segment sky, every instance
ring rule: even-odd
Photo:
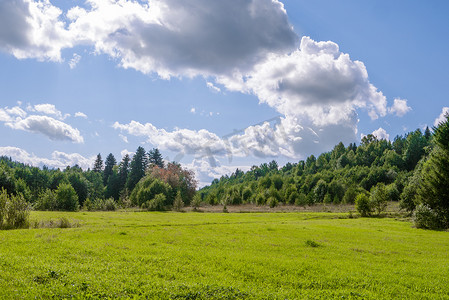
[[[176,161],[195,171],[201,187],[236,169],[248,170],[251,166],[275,160],[281,165],[331,150],[338,142],[359,144],[362,136],[372,133],[380,139],[393,139],[410,131],[435,126],[449,110],[448,70],[449,66],[449,2],[442,0],[427,1],[289,0],[85,0],[0,0],[0,154],[31,165],[63,168],[77,164],[84,169],[91,168],[98,152],[104,158],[111,152],[119,162],[126,153],[131,155],[140,145],[147,150],[158,147],[166,161]]]

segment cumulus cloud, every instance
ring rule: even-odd
[[[203,129],[199,131],[183,129],[177,129],[170,131],[159,129],[150,123],[143,124],[135,121],[126,124],[114,123],[113,128],[131,135],[143,137],[148,142],[162,149],[198,157],[238,157],[253,156],[261,158],[275,157],[281,155],[293,158],[302,158],[312,153],[319,153],[324,148],[330,148],[340,141],[347,143],[355,141],[357,132],[356,128],[358,120],[354,114],[351,122],[347,124],[319,126],[314,125],[310,120],[302,119],[300,122],[297,118],[287,117],[277,118],[234,132],[222,137]]]
[[[61,49],[73,46],[71,34],[66,30],[64,22],[59,19],[62,13],[60,9],[52,5],[49,0],[36,1],[30,0],[0,0],[0,49],[11,54],[20,59],[29,58],[35,58],[42,60],[62,61],[61,54]]]
[[[61,111],[57,110],[55,106],[56,105],[45,103],[47,104],[40,104],[34,105],[34,107],[33,111],[42,113],[48,115],[52,115],[60,119],[63,119],[63,115],[62,115]]]
[[[200,188],[204,186],[209,185],[213,179],[218,178],[222,176],[231,174],[237,169],[247,172],[252,166],[243,165],[237,166],[227,166],[223,165],[216,159],[213,165],[206,157],[201,159],[194,159],[191,163],[187,164],[181,164],[186,168],[194,171],[196,177],[199,182],[199,186]]]
[[[141,4],[135,1],[106,1],[90,0],[86,2],[92,7],[87,9],[76,7],[68,11],[67,15],[70,20],[69,30],[78,41],[94,44],[97,51],[108,54],[119,59],[123,67],[136,69],[144,73],[156,73],[165,78],[172,76],[191,76],[209,74],[225,74],[236,68],[248,68],[271,52],[284,52],[291,49],[295,44],[297,37],[288,21],[287,15],[282,3],[276,0],[261,0],[257,1],[235,0],[221,1],[199,0],[186,1],[180,0],[151,0],[146,4]]]
[[[386,131],[386,130],[381,127],[371,133],[379,140],[389,140],[389,135]]]
[[[77,153],[70,153],[70,154],[58,151],[54,151],[51,156],[51,158],[45,158],[39,157],[24,150],[20,148],[7,146],[8,147],[0,147],[0,155],[8,156],[17,161],[35,166],[46,166],[56,168],[64,168],[67,166],[72,166],[76,164],[84,169],[91,168],[95,159],[95,156],[87,158]]]
[[[82,112],[77,112],[73,115],[76,117],[83,118],[87,119],[88,118],[86,114]]]
[[[78,130],[65,123],[50,117],[44,116],[32,115],[23,119],[21,118],[17,118],[12,121],[6,122],[5,125],[13,129],[27,131],[35,133],[40,133],[46,136],[52,140],[58,141],[56,140],[62,141],[67,140],[76,143],[82,143],[85,141]]]
[[[225,150],[226,146],[222,140],[216,135],[204,129],[197,131],[185,129],[179,129],[172,131],[167,131],[164,129],[159,129],[150,123],[142,124],[132,120],[129,124],[121,124],[117,122],[113,123],[113,128],[122,131],[126,132],[131,135],[144,137],[150,143],[156,145],[161,148],[176,152],[187,154],[206,155],[210,155],[225,154]]]
[[[393,106],[388,109],[388,112],[392,114],[396,114],[397,116],[401,117],[408,113],[408,112],[412,110],[407,104],[407,100],[403,99],[398,98],[394,99],[394,103]]]
[[[62,115],[61,111],[57,110],[54,104],[38,104],[33,106],[29,104],[26,109],[34,114],[28,115],[21,107],[17,106],[10,108],[6,107],[4,108],[0,108],[0,122],[4,122],[7,127],[18,130],[22,130],[42,134],[53,140],[58,140],[62,141],[66,140],[78,143],[83,143],[84,140],[79,131],[79,130],[65,123],[50,116],[54,116],[60,119],[66,118],[69,114]],[[37,115],[34,113],[41,113],[46,115]]]
[[[448,114],[449,116],[449,107],[444,107],[443,106],[442,111],[438,118],[435,119],[434,124],[435,127],[439,125],[441,123],[445,121]]]
[[[361,61],[352,61],[348,55],[339,51],[338,45],[332,42],[317,42],[308,37],[303,37],[299,49],[287,54],[273,54],[265,61],[256,65],[251,73],[234,74],[230,77],[223,76],[218,78],[218,82],[229,88],[227,89],[256,94],[262,103],[266,103],[284,115],[300,116],[307,115],[315,125],[321,126],[332,124],[336,125],[344,123],[351,119],[356,108],[366,108],[373,119],[386,115],[386,97],[369,82],[367,70]]]

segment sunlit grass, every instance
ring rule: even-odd
[[[98,212],[63,213],[59,212],[32,212],[31,219],[39,221],[57,220],[64,217],[80,226],[72,228],[47,228],[0,231],[0,296],[4,298],[107,298],[220,299],[309,299],[329,298],[350,299],[449,299],[449,233],[414,229],[411,223],[389,219],[343,218],[348,214],[314,213],[244,213],[240,214],[202,213]]]

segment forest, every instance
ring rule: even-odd
[[[68,166],[64,170],[35,167],[14,161],[7,157],[0,157],[0,184],[3,202],[7,202],[9,195],[18,203],[24,202],[34,210],[61,210],[66,211],[89,210],[115,210],[119,208],[136,207],[148,210],[181,210],[183,206],[192,205],[196,207],[203,203],[222,206],[244,204],[265,205],[272,207],[279,205],[310,206],[319,203],[332,204],[355,204],[358,211],[362,216],[380,216],[385,209],[388,201],[398,201],[404,212],[415,215],[415,222],[421,228],[449,228],[449,121],[449,117],[432,130],[427,127],[423,132],[419,129],[394,138],[393,142],[378,138],[370,134],[362,138],[360,145],[339,143],[330,151],[317,156],[311,155],[304,160],[279,167],[275,160],[255,166],[245,173],[238,169],[233,173],[212,181],[211,185],[197,191],[197,184],[192,171],[185,169],[177,162],[164,162],[159,150],[155,148],[147,152],[143,147],[138,147],[132,158],[126,154],[118,164],[112,152],[104,161],[99,153],[92,169],[83,170],[78,166]]]

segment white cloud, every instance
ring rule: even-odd
[[[24,119],[20,118],[4,123],[10,128],[14,129],[27,131],[35,133],[40,133],[46,136],[52,140],[59,140],[61,141],[66,140],[71,141],[75,143],[83,143],[84,141],[83,137],[80,134],[79,130],[74,128],[67,124],[60,121],[47,116],[32,115]]]
[[[86,114],[82,112],[76,112],[74,116],[76,117],[83,118],[87,119],[88,118]]]
[[[436,118],[434,122],[434,126],[436,127],[441,123],[445,121],[446,121],[446,116],[449,115],[449,107],[444,107],[443,106],[442,111],[438,118]]]
[[[235,73],[230,77],[223,76],[218,78],[218,82],[230,89],[255,94],[261,102],[266,103],[281,113],[286,116],[297,116],[306,115],[316,126],[323,126],[332,124],[336,125],[346,123],[351,119],[356,108],[366,108],[373,119],[386,115],[386,97],[369,82],[367,72],[363,63],[359,61],[352,61],[348,55],[340,52],[337,44],[330,42],[316,42],[308,37],[303,37],[299,49],[289,54],[273,54],[265,61],[256,65],[253,71],[247,74],[239,74]]]
[[[55,116],[60,119],[63,119],[63,115],[62,115],[61,111],[57,110],[55,106],[56,105],[45,103],[47,104],[38,104],[34,106],[34,110],[35,112],[39,112],[47,115],[51,115]]]
[[[194,171],[196,180],[199,180],[199,186],[200,188],[204,186],[209,185],[213,179],[218,178],[222,176],[231,174],[237,169],[247,172],[251,167],[246,165],[240,166],[225,166],[221,165],[220,161],[217,160],[216,159],[212,165],[206,157],[202,159],[194,159],[191,163],[187,164],[181,164],[186,168]]]
[[[142,124],[133,120],[127,124],[114,123],[113,128],[132,135],[142,137],[148,142],[162,149],[180,153],[184,155],[193,155],[197,157],[213,157],[234,156],[238,157],[253,156],[262,158],[275,157],[281,155],[293,158],[303,158],[311,153],[320,153],[325,150],[329,150],[336,144],[341,141],[345,143],[354,142],[356,138],[356,126],[358,121],[354,113],[350,122],[337,125],[315,126],[311,120],[288,117],[280,118],[249,127],[240,131],[236,131],[224,137],[220,137],[204,129],[200,130],[176,129],[172,131],[157,128],[151,123]]]
[[[76,53],[74,53],[72,58],[69,62],[68,64],[69,64],[70,69],[74,69],[80,61],[81,60],[81,56]]]
[[[195,114],[196,112],[196,108],[192,107],[190,110],[191,113]]]
[[[379,140],[389,140],[389,135],[386,131],[386,130],[381,127],[371,133]]]
[[[128,140],[129,139],[125,136],[121,134],[119,134],[119,137],[124,141],[122,142],[129,143]]]
[[[0,49],[10,53],[19,59],[30,58],[35,58],[42,60],[62,61],[61,56],[61,49],[73,46],[71,34],[64,28],[65,24],[60,19],[62,12],[60,9],[52,5],[49,0],[36,1],[32,0],[2,0],[0,3]]]
[[[404,116],[407,113],[412,110],[407,104],[407,100],[403,99],[396,98],[395,100],[394,98],[394,102],[393,106],[388,109],[388,112],[391,114],[395,114],[400,117]]]
[[[129,151],[126,149],[125,149],[121,151],[121,156],[122,158],[126,156],[128,154],[131,158],[134,154],[134,152]]]
[[[20,148],[7,146],[9,147],[0,147],[0,155],[4,155],[10,157],[14,160],[18,161],[35,166],[41,166],[45,165],[49,167],[58,168],[64,168],[67,166],[72,166],[76,164],[84,169],[91,168],[95,159],[95,156],[87,158],[79,154],[75,153],[68,154],[63,152],[58,151],[54,151],[51,156],[51,158],[42,158],[28,152]]]
[[[118,58],[123,68],[133,68],[144,73],[155,73],[164,78],[172,76],[191,76],[209,74],[225,74],[236,68],[247,69],[271,52],[284,52],[293,48],[297,37],[288,21],[287,15],[282,3],[276,0],[243,1],[239,0],[218,1],[202,0],[192,0],[187,2],[182,0],[151,0],[146,4],[126,0],[114,1],[87,0],[91,7],[87,9],[77,7],[68,11],[67,16],[70,20],[69,31],[76,41],[95,45],[96,51]]]
[[[221,92],[221,89],[216,86],[212,83],[210,82],[206,82],[207,87],[212,91],[217,93]]]

